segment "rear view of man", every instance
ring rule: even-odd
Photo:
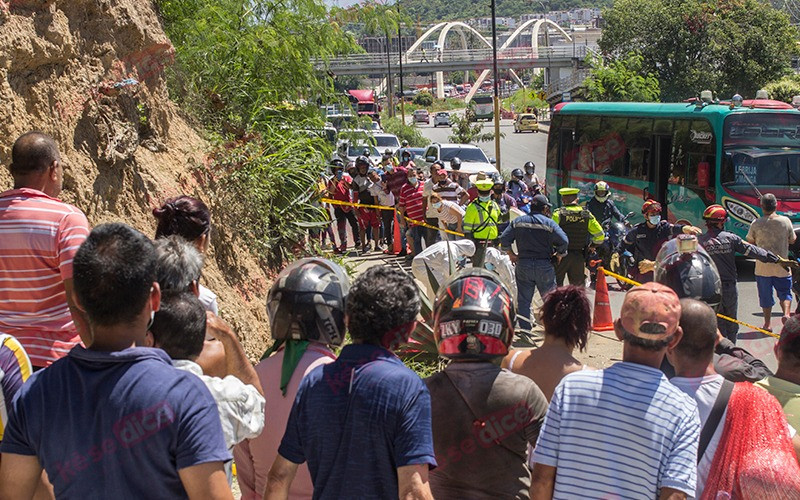
[[[286,498],[299,464],[307,461],[314,485],[314,499],[369,498],[429,499],[428,469],[436,464],[432,442],[430,396],[424,383],[393,354],[392,349],[407,341],[415,326],[421,302],[414,281],[401,271],[376,265],[355,279],[347,299],[346,310],[347,327],[354,343],[343,348],[338,359],[332,363],[318,367],[301,381],[277,457],[269,473],[264,499]]]
[[[0,301],[0,332],[15,336],[26,350],[34,367],[45,367],[68,353],[71,348],[80,342],[79,334],[88,334],[81,314],[72,301],[72,264],[74,255],[89,232],[87,219],[80,210],[57,199],[62,189],[63,166],[55,140],[40,132],[30,132],[18,138],[13,147],[10,171],[14,181],[13,189],[0,194]],[[84,337],[84,343],[91,343],[91,337]]]
[[[534,464],[531,492],[532,499],[569,498],[601,498],[682,499],[695,493],[697,446],[700,428],[696,403],[669,382],[659,369],[666,350],[678,344],[682,336],[679,320],[681,312],[678,296],[671,289],[657,282],[632,288],[626,295],[620,314],[614,325],[617,338],[623,342],[623,361],[603,370],[584,370],[567,375],[556,388],[533,457]]]
[[[86,313],[93,336],[90,347],[75,346],[67,356],[31,376],[9,410],[9,421],[0,450],[0,498],[30,498],[44,468],[58,498],[185,498],[231,498],[222,463],[232,457],[226,449],[215,401],[198,377],[175,369],[164,351],[144,347],[148,324],[160,304],[160,290],[155,278],[155,254],[152,243],[141,233],[123,224],[104,224],[94,229],[74,257],[75,302]]]
[[[566,187],[559,190],[564,206],[554,212],[553,219],[561,228],[568,237],[568,254],[560,260],[556,269],[556,279],[559,286],[563,285],[565,277],[569,277],[569,285],[584,286],[586,278],[586,268],[585,264],[587,252],[589,245],[599,245],[604,241],[605,237],[603,229],[588,209],[578,205],[579,188]]]

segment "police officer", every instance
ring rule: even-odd
[[[598,181],[594,187],[594,197],[589,200],[586,206],[595,218],[597,220],[602,223],[607,220],[611,220],[615,219],[622,222],[623,215],[610,198],[610,190],[608,184],[604,181]]]
[[[689,234],[698,235],[702,232],[699,228],[689,225],[672,224],[663,220],[661,216],[662,208],[661,203],[651,199],[644,202],[641,213],[645,216],[645,221],[634,226],[626,235],[623,241],[626,250],[633,254],[635,266],[629,271],[633,279],[641,283],[653,281],[653,271],[655,264],[655,259],[662,245],[668,240],[680,234]]]
[[[736,252],[746,257],[751,257],[763,262],[789,264],[790,261],[781,258],[772,252],[746,242],[737,235],[724,230],[724,225],[728,215],[724,207],[716,204],[707,207],[702,217],[706,221],[707,231],[698,237],[699,242],[710,256],[716,266],[719,273],[722,286],[721,301],[718,313],[737,319],[738,297],[737,285],[738,277],[735,260]],[[722,335],[735,344],[737,339],[738,324],[718,318],[718,327]]]
[[[494,245],[498,237],[498,222],[501,216],[500,208],[492,199],[492,188],[494,184],[492,180],[487,178],[474,181],[478,196],[466,208],[463,223],[463,228],[466,236],[475,242],[476,249],[472,261],[474,267],[483,267],[486,246]]]
[[[553,220],[561,227],[568,237],[568,254],[560,260],[556,269],[557,282],[560,287],[563,283],[566,275],[571,285],[585,286],[585,264],[586,254],[591,240],[591,245],[600,245],[604,240],[604,231],[598,222],[588,209],[578,205],[578,195],[580,191],[578,188],[564,187],[559,190],[564,206],[558,209],[553,215]]]
[[[512,261],[516,263],[515,275],[518,289],[517,298],[519,324],[521,329],[527,330],[531,329],[530,314],[531,304],[536,288],[542,297],[556,286],[556,274],[553,262],[554,254],[558,260],[566,256],[569,241],[567,235],[555,221],[548,217],[551,205],[544,195],[538,194],[530,201],[530,214],[518,217],[512,221],[500,237],[501,248],[507,252]],[[512,245],[516,241],[518,254],[513,254]]]

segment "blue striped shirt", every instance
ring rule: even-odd
[[[557,468],[554,493],[554,498],[617,498],[656,499],[662,486],[682,491],[690,497],[695,494],[697,446],[700,426],[696,402],[670,383],[660,370],[635,363],[620,362],[604,370],[583,370],[566,376],[555,390],[533,457],[532,461]]]

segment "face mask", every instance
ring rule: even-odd
[[[527,170],[525,171],[526,175],[530,175],[529,176],[534,174],[534,171],[532,170]]]
[[[652,215],[647,217],[650,224],[655,226],[659,224],[661,220],[661,216],[659,215]]]
[[[408,178],[409,183],[412,185],[417,185],[418,181],[419,180],[415,177],[410,177],[412,178]]]
[[[439,209],[442,207],[442,203],[441,202],[437,202],[432,204],[433,207],[438,210]]]
[[[438,184],[441,186],[446,186],[448,183],[448,179],[443,179],[438,182]]]
[[[485,196],[479,196],[478,199],[482,202],[487,202],[491,199],[491,195],[487,195]]]
[[[393,166],[390,164],[388,164],[384,166],[384,170],[389,173],[391,173],[393,170]]]
[[[606,201],[608,199],[609,195],[607,194],[603,196],[595,195],[595,197],[598,201],[602,203]]]
[[[343,177],[343,171],[339,170],[341,171],[337,171],[335,175],[337,179],[337,180],[341,180]]]

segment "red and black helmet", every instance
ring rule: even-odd
[[[642,207],[642,214],[646,215],[651,214],[660,214],[662,210],[662,206],[658,201],[651,199],[647,199],[649,200],[645,201]]]
[[[718,204],[714,204],[707,207],[702,216],[704,220],[716,222],[726,222],[728,215],[726,209],[722,206]]]
[[[498,275],[485,269],[477,268],[468,268],[455,274],[439,292],[434,305],[434,337],[440,355],[453,359],[489,359],[505,356],[514,337],[515,307],[513,297]]]

